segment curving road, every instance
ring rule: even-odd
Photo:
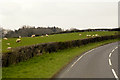
[[[119,73],[118,75],[118,50],[119,50],[118,47],[119,49],[118,44],[119,44],[117,41],[116,43],[112,43],[102,46],[99,47],[91,50],[85,53],[81,56],[77,58],[64,69],[54,78],[60,78],[58,79],[63,78],[91,78],[91,80],[94,78],[101,78],[105,80],[118,80],[118,76],[119,74],[120,75]]]

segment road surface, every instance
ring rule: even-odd
[[[63,78],[91,78],[91,80],[94,78],[104,78],[102,79],[109,78],[109,79],[110,80],[118,80],[118,76],[119,74],[120,75],[119,73],[118,75],[118,50],[119,50],[118,47],[119,49],[118,44],[119,44],[117,41],[116,43],[112,43],[102,46],[99,47],[91,50],[85,53],[77,58],[64,69],[54,78],[60,78],[58,79]],[[107,80],[109,80],[107,79],[106,79]]]

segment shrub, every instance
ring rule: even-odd
[[[9,66],[9,65],[18,63],[22,61],[25,61],[33,57],[38,55],[42,55],[44,53],[48,53],[55,52],[59,50],[62,50],[68,48],[74,47],[78,47],[82,45],[87,45],[85,44],[96,42],[110,39],[114,39],[120,37],[120,35],[113,35],[109,36],[102,36],[98,37],[90,38],[79,40],[75,40],[63,42],[55,42],[43,43],[34,45],[28,46],[19,47],[14,49],[10,52],[3,53],[2,56],[2,66],[5,67]]]

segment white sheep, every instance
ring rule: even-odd
[[[12,48],[13,47],[8,47],[7,50],[11,50]]]
[[[91,35],[86,35],[88,37]]]
[[[35,37],[35,35],[30,36],[33,37]]]
[[[7,43],[7,45],[10,45],[10,43]]]
[[[91,35],[88,36],[91,37]]]
[[[5,38],[2,39],[7,40],[9,39],[5,37]]]
[[[43,35],[40,37],[45,37]]]
[[[46,33],[46,37],[49,37],[48,33],[47,35]]]
[[[18,37],[21,38],[21,36]]]
[[[98,36],[98,34],[95,34],[95,36]]]
[[[16,42],[21,42],[21,39],[17,39]]]
[[[81,36],[81,34],[78,35]]]
[[[91,35],[86,35],[87,37],[91,37]]]
[[[88,37],[90,35],[85,35]]]
[[[92,35],[93,38],[95,35]]]

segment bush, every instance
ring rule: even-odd
[[[33,57],[38,55],[42,55],[44,53],[48,53],[55,52],[59,50],[62,50],[68,48],[74,47],[78,47],[82,45],[87,45],[85,44],[96,42],[110,39],[114,39],[120,37],[120,35],[113,35],[109,36],[102,36],[98,37],[90,38],[79,40],[75,40],[63,42],[55,42],[43,43],[34,45],[28,46],[19,47],[14,49],[10,52],[4,53],[2,55],[2,66],[5,67],[9,66],[9,65],[18,63],[22,61],[25,61]]]

